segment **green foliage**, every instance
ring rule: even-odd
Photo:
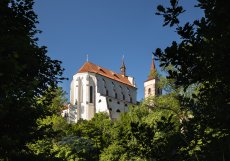
[[[123,161],[127,160],[126,153],[126,149],[122,146],[124,145],[120,145],[115,143],[109,146],[109,147],[105,149],[103,153],[101,154],[100,159],[102,161],[106,161],[110,160],[110,161],[125,160]]]
[[[166,95],[148,98],[138,106],[129,107],[129,112],[121,114],[120,119],[112,122],[106,113],[97,113],[92,120],[86,121],[82,120],[75,124],[68,124],[63,118],[59,116],[65,102],[64,93],[61,88],[57,88],[57,84],[61,79],[63,70],[60,65],[60,61],[53,60],[46,55],[46,47],[38,47],[36,35],[40,31],[36,29],[37,17],[33,10],[33,0],[1,0],[0,5],[0,114],[0,160],[67,160],[71,161],[78,160],[135,160],[176,161],[181,160],[185,161],[202,160],[230,160],[230,131],[229,127],[230,119],[230,83],[229,75],[230,27],[229,2],[222,0],[198,0],[198,7],[204,10],[204,15],[201,19],[186,23],[181,27],[178,16],[184,12],[183,6],[179,6],[178,0],[171,0],[171,7],[158,6],[158,14],[164,17],[164,25],[176,26],[176,32],[181,38],[181,42],[174,42],[164,50],[157,49],[155,54],[160,61],[161,67],[168,72],[169,79],[161,78],[159,87],[167,91]],[[150,73],[150,76],[156,76],[156,73]]]
[[[185,112],[181,110],[181,106],[175,93],[171,93],[166,95],[155,97],[150,97],[143,102],[138,106],[130,106],[128,113],[122,113],[120,119],[113,121],[111,121],[106,113],[99,113],[95,114],[94,118],[88,121],[84,120],[80,120],[77,124],[67,124],[64,119],[56,115],[48,116],[37,120],[38,130],[42,135],[44,137],[37,140],[26,145],[37,156],[42,156],[63,160],[176,160],[180,158],[179,154],[188,149],[180,149],[181,145],[186,145],[185,136],[180,132],[183,128],[180,122],[183,118],[187,118],[189,112]],[[167,80],[164,82],[169,86]]]
[[[152,78],[158,78],[159,75],[158,74],[156,70],[151,70],[149,74],[149,77]]]
[[[72,161],[79,160],[99,160],[99,155],[104,148],[107,147],[110,141],[110,127],[112,123],[107,114],[103,113],[98,113],[92,120],[86,121],[83,120],[78,122],[77,124],[67,124],[66,120],[59,116],[55,115],[46,117],[42,119],[38,119],[37,124],[38,122],[38,131],[41,131],[43,134],[43,138],[27,144],[28,148],[37,156],[44,156],[49,157],[56,159]]]
[[[60,87],[56,87],[58,88],[52,89],[49,88],[43,95],[36,98],[37,105],[41,107],[44,107],[44,114],[49,115],[55,114],[60,115],[62,111],[62,110],[66,108],[67,104],[66,92]]]
[[[185,160],[230,160],[229,142],[230,136],[229,130],[230,114],[230,88],[229,65],[230,57],[229,53],[230,49],[230,27],[229,2],[224,0],[198,0],[197,7],[201,8],[204,12],[204,16],[199,19],[192,22],[188,22],[182,25],[179,22],[178,16],[184,11],[181,5],[179,6],[178,0],[171,0],[171,7],[158,6],[158,10],[157,14],[164,16],[164,25],[176,26],[176,33],[181,37],[181,42],[172,42],[172,45],[163,50],[159,49],[156,50],[155,55],[160,61],[160,66],[166,68],[172,65],[174,70],[168,70],[169,78],[174,79],[176,85],[183,89],[185,91],[189,91],[189,94],[184,95],[179,92],[177,94],[183,109],[192,111],[193,117],[183,121],[184,131],[188,145],[182,148],[184,151],[183,155],[187,157]]]
[[[68,126],[66,125],[68,125],[66,121],[63,117],[56,115],[51,115],[53,116],[48,116],[44,118],[39,118],[37,121],[38,127],[37,125],[38,130],[42,129],[43,131],[46,127],[48,131],[49,130],[50,130],[54,132],[63,131],[68,130]],[[48,134],[51,134],[51,132],[48,132]]]
[[[94,146],[94,142],[91,140],[80,137],[74,136],[68,136],[63,138],[62,139],[62,140],[57,143],[53,145],[53,150],[52,148],[51,153],[55,153],[55,157],[60,158],[64,158],[64,160],[73,161],[86,161],[94,158],[94,154],[95,150]]]
[[[111,121],[106,113],[99,113],[95,114],[94,118],[88,121],[84,120],[80,120],[77,124],[67,124],[64,119],[56,115],[54,115],[38,119],[38,130],[43,134],[43,138],[36,140],[26,145],[37,156],[45,156],[45,159],[49,157],[54,159],[67,160],[124,160],[154,160],[158,161],[177,160],[181,158],[180,153],[188,149],[181,149],[181,146],[186,144],[186,139],[182,132],[183,127],[180,122],[189,115],[181,110],[179,101],[174,93],[156,97],[150,97],[138,106],[129,106],[129,112],[121,114],[120,119],[113,121]]]
[[[162,96],[149,98],[140,105],[139,106],[129,107],[129,112],[122,114],[120,119],[115,121],[113,126],[111,129],[111,142],[109,146],[102,152],[100,156],[100,160],[177,160],[181,151],[180,146],[186,144],[183,134],[181,132],[181,124],[179,123],[183,113],[180,110],[180,105],[177,99],[172,95],[166,95]]]
[[[47,98],[45,101],[47,106],[52,98],[52,94],[46,93],[48,89],[52,92],[56,87],[59,80],[60,82],[63,70],[60,65],[61,61],[53,60],[47,56],[47,51],[45,46],[41,47],[37,45],[38,40],[35,35],[41,32],[36,29],[37,17],[33,10],[33,0],[1,0],[0,3],[0,69],[0,129],[0,158],[4,160],[25,160],[30,155],[26,147],[26,143],[38,136],[35,131],[36,127],[36,121],[39,116],[44,114],[44,110],[45,106],[42,107],[37,104],[37,98],[46,94]]]

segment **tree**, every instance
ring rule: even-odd
[[[93,119],[88,121],[84,120],[79,121],[77,124],[68,124],[61,116],[55,115],[49,116],[43,119],[38,119],[37,124],[38,122],[38,131],[42,132],[42,137],[27,144],[28,148],[38,157],[48,158],[52,160],[66,160],[70,161],[75,160],[99,160],[99,156],[102,150],[108,146],[110,141],[110,127],[112,123],[108,116],[103,113],[97,113]]]
[[[53,114],[57,115],[61,115],[62,111],[62,110],[66,108],[67,104],[66,92],[64,91],[63,91],[62,87],[58,87],[54,89],[50,89],[50,88],[41,96],[37,97],[37,105],[38,103],[41,108],[43,105],[45,113],[48,115],[53,115]],[[50,97],[51,96],[53,97]]]
[[[182,132],[183,128],[180,123],[182,119],[187,117],[186,113],[180,109],[180,104],[175,93],[176,92],[156,97],[151,97],[144,101],[139,106],[129,107],[129,112],[122,114],[120,119],[113,121],[111,121],[106,113],[98,113],[90,120],[81,120],[75,124],[69,124],[61,117],[56,114],[42,118],[37,120],[38,127],[37,132],[40,133],[40,137],[27,144],[28,148],[38,157],[48,158],[52,160],[133,160],[152,160],[154,159],[159,161],[172,160],[179,160],[181,157],[181,146],[187,144],[185,138]],[[59,105],[62,100],[58,93],[61,92],[54,92],[59,95],[52,100],[60,100],[58,101],[52,101],[51,109],[58,109],[54,105]],[[168,87],[166,79],[163,83]]]
[[[0,60],[0,125],[0,159],[9,160],[23,160],[19,158],[28,154],[26,148],[26,143],[30,141],[36,134],[34,131],[36,125],[36,121],[38,117],[44,114],[43,106],[37,103],[37,99],[46,93],[46,99],[43,103],[48,105],[53,95],[46,91],[53,91],[56,87],[59,80],[60,82],[63,70],[60,65],[61,62],[57,60],[53,60],[47,56],[47,51],[45,46],[40,47],[37,43],[38,39],[35,35],[41,32],[36,27],[37,22],[37,17],[33,10],[33,0],[1,0],[0,3]]]
[[[41,160],[62,160],[62,158],[60,157],[56,157],[55,153],[56,155],[58,152],[61,157],[61,155],[59,151],[61,151],[65,145],[66,148],[66,144],[63,144],[63,147],[62,146],[58,146],[58,143],[60,140],[65,138],[69,130],[70,126],[63,117],[54,114],[50,116],[46,116],[45,118],[39,118],[37,121],[37,127],[36,132],[40,134],[38,135],[41,137],[35,137],[33,141],[27,142],[26,146],[28,147],[28,151],[32,151],[31,152],[33,155]],[[67,147],[66,150],[67,152]]]
[[[180,111],[180,106],[179,102],[176,97],[172,94],[162,96],[149,98],[140,104],[139,106],[129,107],[129,112],[122,114],[120,120],[116,120],[113,125],[110,132],[111,138],[111,142],[109,146],[102,152],[100,156],[100,160],[154,160],[158,161],[173,160],[178,160],[181,158],[180,153],[180,147],[186,144],[183,134],[181,132],[182,127],[180,123],[181,116],[184,115],[182,111]]]
[[[229,125],[230,121],[230,75],[229,71],[230,67],[229,63],[230,59],[230,28],[229,1],[221,0],[198,0],[198,4],[195,6],[201,8],[204,12],[204,16],[198,20],[181,25],[178,16],[185,11],[182,6],[179,6],[178,0],[171,0],[171,7],[165,7],[161,5],[157,6],[158,12],[155,14],[164,16],[164,25],[176,26],[176,31],[182,40],[179,42],[173,41],[171,46],[167,47],[163,52],[161,49],[156,49],[155,55],[160,61],[160,66],[164,67],[173,66],[175,70],[168,70],[169,78],[175,79],[176,85],[181,87],[185,90],[187,90],[189,86],[196,86],[197,91],[189,98],[184,96],[180,96],[180,103],[185,106],[193,112],[193,118],[189,119],[189,121],[184,123],[187,127],[187,131],[185,131],[186,137],[190,145],[184,148],[188,155],[187,160],[230,160],[230,153],[229,149],[230,141]]]

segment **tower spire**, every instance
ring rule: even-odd
[[[150,71],[150,75],[149,73],[148,79],[153,79],[157,77],[157,73],[154,60],[154,56],[152,53],[152,61]]]
[[[151,69],[149,70],[153,71],[152,70],[156,71],[154,59],[154,55],[152,53],[152,60]]]
[[[124,61],[124,54],[122,58],[122,64],[120,68],[121,72],[121,74],[124,76],[126,76],[126,67]]]
[[[162,93],[162,91],[157,85],[159,81],[157,74],[157,71],[155,65],[154,59],[154,55],[152,55],[152,61],[150,71],[148,78],[144,83],[144,97],[146,98],[150,96],[152,96],[161,95]]]

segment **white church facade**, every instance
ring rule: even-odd
[[[137,90],[135,83],[134,78],[126,75],[126,67],[123,59],[121,69],[121,73],[119,74],[90,62],[86,62],[73,77],[71,82],[70,95],[70,103],[68,111],[69,115],[69,122],[76,122],[80,119],[88,120],[94,117],[94,114],[100,112],[105,112],[109,115],[112,120],[118,118],[121,112],[127,112],[129,104],[136,104],[136,100]]]
[[[85,62],[84,64],[73,77],[71,82],[70,93],[70,103],[67,110],[63,111],[63,115],[68,115],[67,119],[71,123],[75,123],[81,119],[85,120],[89,120],[93,118],[95,113],[102,112],[106,112],[112,120],[117,119],[120,113],[128,111],[128,106],[133,104],[137,104],[137,88],[133,77],[126,75],[126,67],[123,59],[122,61],[122,65],[120,69],[121,72],[119,74],[90,62]],[[144,89],[145,93],[144,98],[154,95],[160,95],[161,91],[156,86],[158,82],[158,78],[150,74],[147,81],[144,82]],[[150,73],[156,73],[156,67],[155,69],[154,59],[152,59]]]

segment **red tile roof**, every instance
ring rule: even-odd
[[[134,87],[128,79],[128,77],[121,75],[123,74],[118,74],[112,71],[107,69],[94,64],[90,62],[86,62],[79,70],[77,73],[91,72],[94,73],[99,74],[106,77],[124,84]]]

